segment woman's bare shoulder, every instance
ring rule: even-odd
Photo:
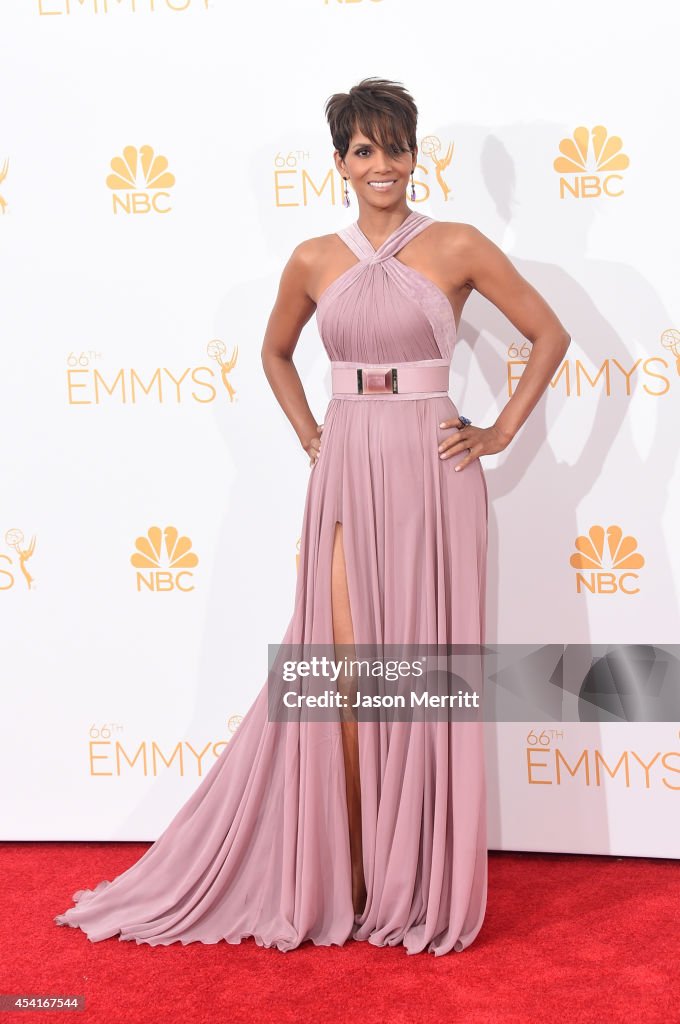
[[[286,270],[304,291],[312,302],[317,302],[315,297],[323,289],[319,284],[319,278],[323,276],[325,268],[338,262],[341,252],[345,248],[335,233],[324,234],[303,240],[296,245],[289,259]]]
[[[319,290],[318,279],[319,275],[327,265],[337,259],[338,247],[342,248],[342,244],[334,233],[303,239],[293,249],[283,270],[282,279],[283,287],[294,292],[303,293],[310,302],[316,303],[315,296]]]
[[[334,232],[305,239],[298,243],[291,255],[291,259],[295,258],[300,264],[310,266],[314,265],[335,247],[337,248],[338,237]]]
[[[466,222],[444,221],[434,220],[430,230],[436,232],[439,237],[439,240],[456,244],[469,244],[485,237],[474,225]]]

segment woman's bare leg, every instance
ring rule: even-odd
[[[362,853],[361,793],[359,763],[358,724],[349,708],[347,712],[341,712],[341,724],[346,782],[346,791],[352,871],[352,889],[354,910],[357,914],[363,911],[366,899],[366,892]],[[331,577],[333,636],[337,657],[353,657],[354,637],[345,564],[342,523],[336,521],[333,549]],[[347,696],[348,703],[352,703],[356,685],[350,674],[341,674],[338,680],[338,690]]]

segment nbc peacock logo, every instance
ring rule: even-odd
[[[587,535],[578,536],[575,542],[576,552],[570,556],[570,565],[577,570],[576,579],[576,589],[579,594],[585,592],[601,595],[608,595],[619,593],[630,595],[639,593],[637,570],[641,569],[645,564],[645,559],[637,549],[637,539],[630,535],[625,535],[620,526],[616,525],[605,527],[594,524]]]
[[[137,569],[136,578],[137,591],[170,592],[176,590],[187,592],[194,590],[192,570],[198,565],[198,557],[192,550],[192,543],[189,537],[181,535],[173,525],[162,528],[152,525],[145,536],[138,537],[135,542],[135,550],[130,559],[132,565]]]
[[[145,145],[138,149],[133,146],[126,146],[121,156],[113,157],[110,165],[113,173],[108,175],[106,182],[108,188],[112,190],[112,205],[114,214],[122,213],[131,215],[170,212],[168,189],[175,185],[175,176],[168,169],[168,161],[166,157],[155,153],[151,146]]]
[[[629,167],[629,158],[623,151],[623,142],[619,136],[609,135],[605,126],[599,125],[590,129],[583,127],[576,128],[571,137],[562,139],[559,145],[561,156],[554,159],[553,168],[559,175],[560,199],[569,196],[582,199],[597,198],[601,196],[615,197],[623,195],[621,172]]]

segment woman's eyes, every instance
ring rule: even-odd
[[[391,151],[395,156],[406,151],[398,147],[392,147]],[[360,155],[371,151],[367,148],[363,148],[357,151],[356,150],[356,155]]]

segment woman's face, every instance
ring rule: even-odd
[[[370,205],[382,208],[402,203],[417,154],[413,154],[409,149],[400,149],[395,146],[384,150],[360,132],[356,132],[353,136],[343,162],[336,150],[335,156],[336,166],[343,177],[348,177],[360,200],[364,200]],[[392,183],[381,186],[379,182]]]

